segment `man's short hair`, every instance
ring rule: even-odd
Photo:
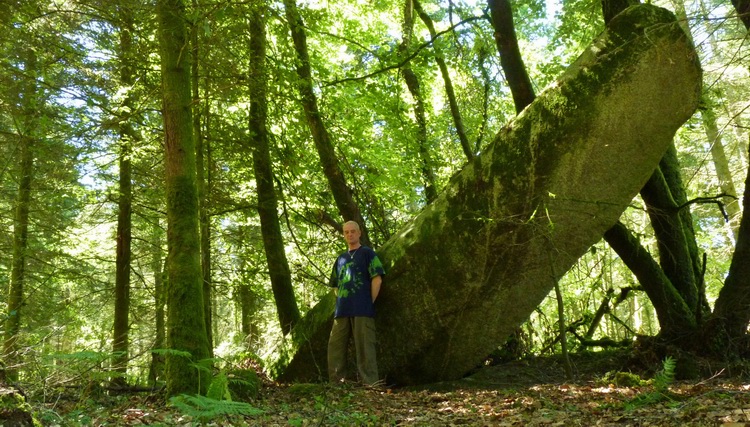
[[[348,224],[353,224],[355,226],[356,230],[361,231],[360,228],[359,224],[355,221],[351,220],[344,223],[344,227],[345,226]]]

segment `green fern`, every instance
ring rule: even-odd
[[[676,360],[668,355],[664,360],[662,370],[660,370],[652,380],[653,388],[651,392],[640,394],[628,402],[625,406],[627,410],[631,410],[648,405],[667,400],[674,400],[668,388],[674,381],[675,377]]]
[[[251,369],[233,369],[227,370],[226,374],[228,381],[228,386],[229,390],[234,397],[241,400],[251,400],[257,397],[261,388],[262,384],[261,380],[255,371]]]
[[[207,397],[213,399],[217,400],[221,400],[232,401],[232,400],[229,388],[229,382],[226,374],[222,370],[217,376],[213,378],[206,394]]]
[[[676,360],[670,356],[667,356],[663,362],[663,366],[662,370],[657,373],[653,380],[654,391],[661,393],[667,392],[669,386],[674,382],[675,378]]]
[[[179,395],[170,399],[170,404],[186,415],[198,420],[203,424],[207,423],[221,417],[238,416],[255,416],[263,414],[263,411],[247,403],[222,400],[218,400],[198,395]]]

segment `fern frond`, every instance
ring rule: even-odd
[[[222,400],[218,400],[198,395],[179,395],[170,399],[170,403],[184,414],[197,419],[204,423],[215,419],[221,417],[236,415],[241,416],[255,416],[263,414],[262,410],[254,407],[247,403]]]
[[[674,382],[675,376],[676,360],[670,356],[667,356],[663,362],[663,366],[662,370],[658,372],[654,378],[653,382],[655,390],[659,392],[663,392],[667,390],[668,386]]]
[[[627,410],[631,410],[648,405],[666,400],[673,400],[668,389],[669,385],[674,381],[675,377],[676,360],[668,355],[663,362],[662,370],[657,373],[653,380],[653,391],[647,393],[641,394],[630,400],[625,406]]]
[[[211,382],[206,395],[209,398],[217,400],[224,400],[231,401],[231,395],[229,389],[229,384],[228,379],[223,370],[216,376],[215,376]]]

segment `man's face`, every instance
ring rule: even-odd
[[[343,226],[343,234],[347,244],[352,245],[358,243],[361,235],[361,231],[354,224],[348,223]]]

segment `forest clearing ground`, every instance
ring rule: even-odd
[[[538,358],[485,367],[465,379],[416,387],[368,388],[351,385],[266,383],[257,399],[249,403],[263,411],[262,415],[217,417],[204,425],[223,426],[587,426],[750,426],[750,378],[741,376],[730,378],[722,372],[700,380],[672,382],[664,393],[656,392],[653,385],[645,383],[625,385],[621,382],[651,379],[647,373],[615,379],[614,372],[626,372],[623,355],[589,353],[570,357],[578,378],[566,382],[559,357]],[[57,423],[53,425],[135,425],[190,426],[199,424],[160,399],[131,396],[108,408],[78,408],[77,413],[87,417],[78,424]]]

